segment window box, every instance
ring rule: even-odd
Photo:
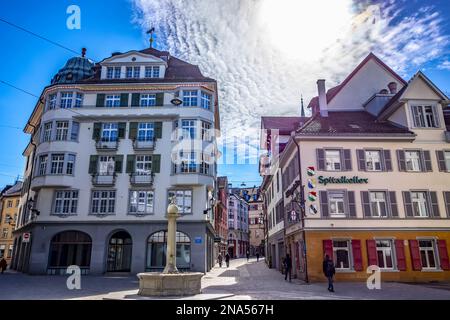
[[[94,185],[103,185],[101,186],[110,185],[114,185],[116,176],[115,174],[108,175],[104,175],[96,174],[93,176],[93,180],[92,180]]]
[[[96,146],[97,149],[106,150],[104,149],[111,150],[117,150],[118,148],[118,141],[103,141],[99,140],[101,141],[97,141]]]
[[[139,150],[154,150],[155,146],[155,138],[153,138],[149,140],[140,140],[138,139],[133,142],[133,145],[134,149]]]
[[[130,183],[136,185],[152,185],[154,176],[152,173],[149,174],[133,173],[130,176]]]

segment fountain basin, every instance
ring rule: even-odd
[[[200,294],[201,292],[201,278],[205,275],[202,273],[175,273],[171,274],[155,273],[147,272],[149,273],[141,273],[137,274],[139,281],[139,288],[138,295],[145,296],[186,296]]]

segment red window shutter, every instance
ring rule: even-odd
[[[438,247],[440,260],[441,268],[444,270],[450,270],[450,266],[448,253],[447,249],[446,240],[438,240]]]
[[[323,244],[324,258],[326,254],[327,255],[333,260],[333,244],[332,240],[323,240]]]
[[[422,268],[420,254],[418,241],[416,240],[409,240],[409,242],[411,257],[413,270],[418,271],[420,271]]]
[[[404,249],[404,241],[402,240],[395,240],[395,245],[397,262],[397,266],[398,270],[402,271],[406,271],[406,259]]]
[[[368,266],[374,265],[378,265],[378,262],[376,248],[376,241],[374,240],[367,240],[366,242],[367,248],[368,262]]]
[[[361,241],[359,240],[353,240],[351,241],[352,245],[352,250],[353,254],[354,266],[355,271],[362,271],[363,269],[362,260],[361,245]]]

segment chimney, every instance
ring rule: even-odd
[[[323,79],[321,79],[317,81],[318,90],[319,106],[320,113],[322,117],[328,117],[328,109],[326,93],[325,84],[325,80]]]
[[[391,94],[396,94],[397,92],[397,83],[395,82],[390,82],[388,85],[388,87],[390,91]]]

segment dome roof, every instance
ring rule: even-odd
[[[93,67],[94,69],[94,63],[90,60],[84,57],[73,57],[67,61],[66,65],[61,69],[59,71],[52,79],[51,84],[55,84],[74,83],[87,78],[93,76],[94,72]]]

